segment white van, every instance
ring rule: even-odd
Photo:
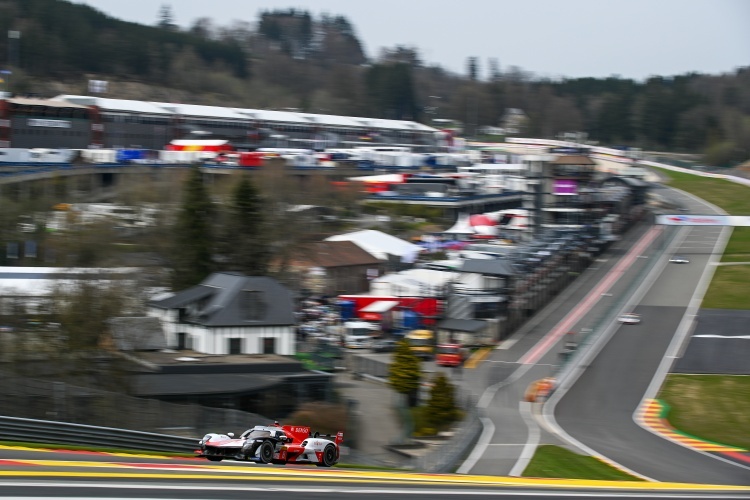
[[[379,331],[378,326],[368,322],[362,321],[350,321],[344,323],[344,343],[345,347],[354,349],[361,348],[367,348],[371,347],[373,339],[378,335]]]

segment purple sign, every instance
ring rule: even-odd
[[[558,195],[577,195],[577,183],[573,180],[558,179],[554,180],[553,189],[553,194]]]

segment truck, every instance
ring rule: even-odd
[[[461,345],[457,344],[439,344],[436,349],[435,361],[437,365],[442,366],[455,367],[459,367],[463,364],[464,358],[464,351]]]
[[[435,339],[434,334],[431,330],[421,329],[409,331],[404,337],[408,341],[411,351],[420,358],[428,360],[432,359],[434,355]]]

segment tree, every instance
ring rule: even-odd
[[[409,406],[416,406],[418,393],[422,376],[421,369],[421,360],[411,352],[408,341],[403,340],[398,343],[393,360],[389,368],[388,382],[391,387],[398,392],[407,396]]]
[[[176,30],[177,26],[174,22],[174,18],[171,6],[167,4],[162,4],[159,11],[159,15],[157,25],[160,28],[170,30]]]
[[[265,276],[268,272],[268,266],[271,254],[265,216],[263,212],[264,203],[257,189],[247,176],[243,177],[236,187],[229,207],[227,220],[224,229],[223,253],[227,260],[226,265],[230,268],[249,276]]]
[[[53,289],[52,297],[51,312],[56,321],[60,323],[64,336],[66,352],[75,353],[88,352],[98,349],[107,330],[106,321],[113,317],[121,315],[126,306],[124,298],[126,294],[122,286],[116,285],[103,285],[85,279],[66,286],[58,286]]]
[[[438,430],[442,430],[447,428],[458,419],[460,413],[455,401],[454,392],[454,387],[443,373],[437,373],[434,378],[429,400],[427,404],[427,419],[431,428]]]
[[[212,258],[214,241],[213,234],[214,210],[207,190],[205,186],[200,168],[196,165],[192,167],[185,185],[183,202],[178,217],[174,235],[172,277],[173,289],[179,290],[199,284],[204,278],[214,270]]]
[[[469,57],[467,60],[467,68],[468,76],[471,81],[478,81],[478,76],[479,69],[478,67],[479,63],[477,57]]]

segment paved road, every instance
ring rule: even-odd
[[[637,252],[629,253],[639,240],[656,238],[657,250],[663,236],[652,234],[650,225],[644,224],[635,228],[606,252],[569,287],[510,339],[496,349],[472,376],[468,376],[464,387],[479,396],[479,406],[486,412],[485,432],[473,454],[458,468],[461,473],[507,475],[523,473],[514,469],[527,447],[530,438],[536,431],[529,420],[530,405],[522,402],[524,393],[531,383],[544,377],[554,375],[562,362],[561,353],[566,331],[597,327],[626,305],[623,297],[628,296],[634,279],[644,272],[652,261]],[[546,350],[534,349],[552,332],[563,332],[552,342],[543,344]],[[545,435],[545,443],[563,444],[553,436]],[[565,319],[583,303],[587,304],[566,322]],[[618,266],[622,259],[627,259],[629,265],[624,268]],[[607,275],[614,277],[605,282]]]
[[[661,481],[696,482],[711,484],[750,485],[750,468],[731,464],[720,456],[694,451],[662,438],[639,426],[634,420],[634,414],[645,397],[655,397],[662,378],[670,368],[673,358],[681,353],[694,316],[710,277],[710,262],[719,258],[724,247],[721,239],[722,227],[691,227],[679,229],[674,242],[676,248],[669,252],[690,255],[690,265],[668,264],[665,259],[655,270],[655,281],[644,289],[636,310],[642,317],[642,324],[613,327],[609,340],[569,391],[556,404],[557,395],[550,402],[557,424],[570,436],[592,450],[641,475]],[[698,213],[711,213],[709,206],[692,199],[685,199],[685,204]]]

